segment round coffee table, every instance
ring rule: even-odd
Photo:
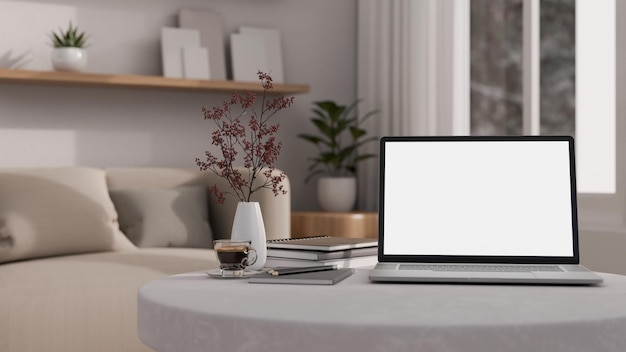
[[[451,351],[478,352],[492,351],[521,352],[626,352],[626,276],[601,274],[605,281],[601,286],[444,285],[438,284],[377,284],[368,282],[368,270],[358,268],[354,275],[333,286],[251,284],[244,280],[227,280],[210,278],[203,272],[172,276],[146,284],[140,290],[138,296],[138,322],[139,336],[144,343],[159,351],[191,352],[196,351],[314,352],[325,351],[426,351],[430,352]]]

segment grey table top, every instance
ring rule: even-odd
[[[499,351],[569,351],[626,352],[626,276],[601,274],[605,281],[601,286],[465,285],[369,283],[367,269],[358,269],[354,275],[333,286],[249,284],[244,280],[211,279],[205,273],[191,273],[173,276],[146,284],[140,290],[138,300],[139,336],[146,344],[160,351],[462,351],[468,352]]]

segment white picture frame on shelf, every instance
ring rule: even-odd
[[[178,16],[180,28],[197,29],[200,33],[200,46],[208,49],[209,59],[209,76],[215,80],[226,80],[226,67],[225,48],[222,21],[219,15],[213,12],[194,9],[181,9]]]
[[[161,30],[161,44],[162,54],[163,76],[169,78],[184,78],[183,59],[183,48],[200,48],[200,35],[198,30],[167,27],[163,27]],[[208,68],[208,59],[206,64]]]
[[[257,72],[267,66],[267,60],[266,47],[263,42],[256,40],[256,38],[236,33],[232,33],[231,36],[231,53],[233,76],[234,81],[248,81],[250,82],[258,80]]]
[[[209,49],[202,47],[187,47],[182,49],[183,71],[184,78],[188,79],[207,80],[211,79],[209,68],[210,66],[210,60]]]
[[[270,74],[275,83],[285,83],[283,70],[282,51],[280,40],[280,31],[272,29],[249,27],[241,27],[239,33],[231,33],[231,55],[233,75],[234,80],[239,81],[254,81],[258,80],[257,73],[259,70]]]
[[[282,48],[281,43],[280,31],[276,29],[249,27],[240,27],[240,33],[246,36],[253,37],[257,40],[264,42],[266,48],[265,52],[266,56],[265,63],[267,65],[260,70],[270,74],[274,82],[279,83],[285,83],[283,68]]]

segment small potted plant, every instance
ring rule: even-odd
[[[77,27],[70,22],[68,29],[64,31],[60,29],[58,32],[51,32],[51,38],[53,47],[52,60],[53,68],[58,71],[69,71],[82,72],[86,68],[87,62],[86,44],[87,40],[85,32],[79,32]]]
[[[357,164],[362,161],[376,156],[372,154],[359,154],[357,149],[366,143],[376,140],[378,137],[367,137],[367,132],[362,126],[363,122],[378,111],[371,111],[359,118],[356,108],[360,100],[356,100],[348,106],[340,105],[333,101],[319,101],[313,103],[314,107],[312,110],[316,116],[310,119],[318,131],[319,135],[305,134],[298,134],[299,137],[315,145],[319,151],[317,156],[310,158],[311,162],[306,182],[312,178],[319,175],[317,187],[318,199],[322,210],[339,212],[352,210],[356,201],[356,180]]]

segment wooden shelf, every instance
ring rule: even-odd
[[[11,69],[0,69],[0,82],[41,85],[46,84],[69,86],[85,86],[131,88],[173,90],[183,90],[217,92],[247,91],[259,93],[264,91],[260,82],[244,82],[213,80],[195,80],[139,75],[122,75],[66,72],[46,71],[35,71]],[[267,93],[274,94],[294,94],[305,93],[309,91],[309,85],[291,84],[282,84],[274,83],[274,88]]]

